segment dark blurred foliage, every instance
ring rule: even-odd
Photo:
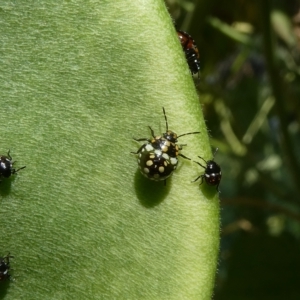
[[[219,265],[214,294],[214,300],[258,299],[300,299],[300,134],[299,130],[300,112],[300,1],[292,0],[234,0],[230,1],[212,0],[166,0],[167,5],[177,27],[190,33],[197,43],[200,52],[201,66],[200,84],[195,80],[199,94],[199,100],[202,105],[213,148],[219,147],[216,160],[222,168],[223,179],[220,186],[221,222],[222,229]]]

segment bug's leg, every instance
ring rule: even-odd
[[[164,186],[166,186],[166,184],[167,180],[165,178],[164,182]]]
[[[180,150],[184,149],[181,147],[186,146],[188,145],[186,144],[180,144],[179,146],[178,144],[178,149]]]
[[[146,144],[143,144],[138,150],[137,152],[133,152],[133,151],[129,153],[135,154],[139,154],[143,148]]]
[[[149,126],[148,126],[151,132],[152,137],[155,138],[154,130]]]
[[[10,155],[10,148],[7,153],[7,157],[11,160],[12,160],[12,157]]]
[[[188,160],[192,160],[191,159],[180,153],[178,155]]]
[[[133,140],[138,141],[150,141],[146,138],[138,138],[140,139],[133,138]]]
[[[14,256],[10,255],[10,251],[3,259],[5,259],[7,264],[11,263],[10,262],[9,259],[12,258],[14,258]]]
[[[196,86],[198,87],[200,84],[200,68],[197,72],[198,77],[197,75],[197,81]]]
[[[203,182],[204,175],[201,175],[199,176],[194,180],[191,182],[195,182],[201,178],[201,181],[199,185],[201,185]]]

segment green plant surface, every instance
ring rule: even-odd
[[[204,121],[195,88],[173,25],[163,2],[157,0],[135,1],[28,1],[14,2],[5,0],[0,2],[0,35],[1,131],[1,150],[4,155],[9,148],[16,167],[27,166],[16,175],[0,184],[0,201],[1,255],[11,254],[12,280],[0,284],[0,299],[210,299],[216,270],[219,241],[219,202],[215,188],[190,182],[204,171],[198,165],[180,158],[180,166],[164,186],[163,182],[153,182],[143,177],[138,170],[136,158],[130,151],[136,151],[140,145],[131,138],[149,137],[148,124],[158,133],[165,131],[162,105],[166,110],[170,129],[180,134],[199,130],[202,134],[185,136],[179,139],[181,144],[187,144],[182,153],[194,159],[199,155],[209,160],[212,155]]]

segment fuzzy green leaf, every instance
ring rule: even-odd
[[[159,0],[133,1],[116,0],[112,1],[27,1],[15,2],[3,0],[0,4],[0,25],[1,53],[0,57],[1,107],[1,151],[4,155],[9,148],[16,167],[27,165],[16,176],[0,184],[0,200],[1,256],[11,252],[12,281],[1,284],[0,293],[8,299],[210,299],[214,282],[219,240],[219,210],[217,193],[214,187],[190,182],[204,171],[198,165],[180,158],[180,166],[164,186],[163,182],[153,182],[143,177],[137,169],[136,157],[129,152],[138,150],[139,145],[131,137],[149,137],[148,124],[158,133],[165,130],[162,105],[166,110],[170,128],[179,134],[200,130],[201,134],[182,137],[179,142],[186,145],[182,153],[196,160],[198,154],[209,160],[212,155],[196,91],[171,20],[163,2]]]

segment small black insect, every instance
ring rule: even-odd
[[[206,170],[205,171],[204,174],[201,175],[196,178],[193,182],[194,182],[200,179],[201,178],[200,186],[203,182],[203,178],[204,178],[207,184],[212,186],[216,186],[217,191],[221,180],[222,175],[220,166],[214,161],[215,156],[218,150],[218,148],[217,148],[214,153],[213,158],[212,160],[205,161],[202,157],[198,156],[201,159],[206,163],[206,166],[204,166],[198,162],[194,161],[196,163]]]
[[[197,74],[198,72],[198,79],[200,75],[200,57],[198,48],[194,39],[187,32],[179,30],[177,30],[178,37],[184,51],[188,65],[192,74]]]
[[[186,159],[190,160],[191,159],[180,153],[184,144],[178,144],[178,138],[187,135],[201,133],[199,132],[192,132],[179,135],[172,131],[168,129],[168,123],[165,111],[163,107],[163,112],[165,120],[166,126],[166,132],[160,135],[156,136],[153,130],[149,125],[152,137],[148,139],[149,138],[140,138],[138,139],[134,138],[135,141],[145,141],[145,143],[139,148],[137,152],[130,152],[134,154],[138,154],[138,166],[142,174],[146,177],[151,180],[158,181],[162,181],[166,182],[166,180],[173,172],[177,168],[178,160],[178,155]]]
[[[14,257],[9,254],[11,253],[9,253],[4,257],[0,257],[0,281],[3,281],[10,278],[9,270],[10,268],[10,258],[12,258]]]
[[[15,174],[20,170],[25,168],[25,166],[22,167],[16,170],[17,169],[13,168],[14,161],[12,161],[12,157],[10,155],[10,149],[7,154],[7,156],[1,155],[0,158],[0,180],[2,176],[3,177],[7,178],[14,174]]]

